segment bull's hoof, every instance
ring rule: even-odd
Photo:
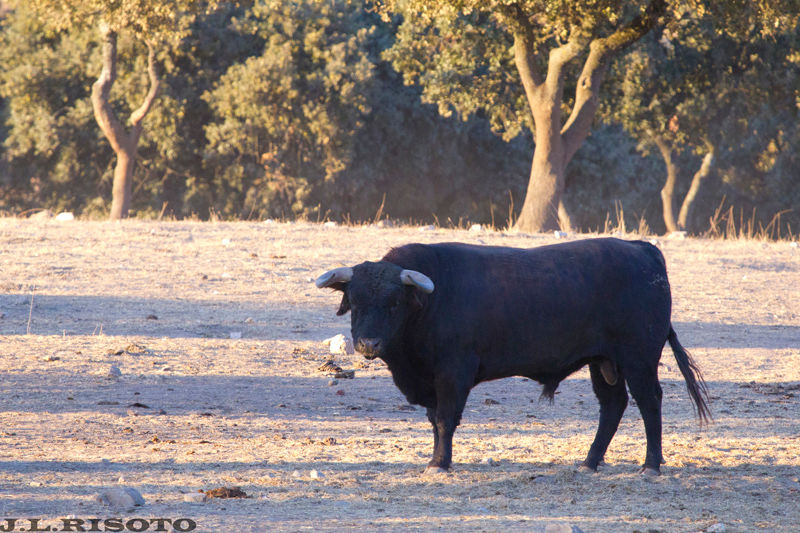
[[[584,474],[596,474],[598,469],[594,469],[586,465],[583,464],[578,467],[578,472]]]
[[[657,469],[649,466],[644,466],[639,470],[640,475],[647,476],[660,476],[661,474],[660,470]]]
[[[448,470],[445,469],[439,466],[432,465],[428,465],[422,474],[426,477],[436,477],[448,474]]]

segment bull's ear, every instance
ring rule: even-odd
[[[350,305],[347,293],[343,291],[342,300],[336,314],[338,316],[344,315],[346,313],[350,310]]]

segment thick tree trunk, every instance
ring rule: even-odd
[[[674,161],[672,147],[662,138],[658,136],[653,140],[661,153],[666,166],[666,179],[660,193],[662,201],[662,208],[663,218],[667,233],[678,231],[679,228],[674,215],[673,200],[678,171],[677,166]]]
[[[708,151],[703,158],[700,168],[694,175],[689,190],[684,199],[679,213],[678,226],[683,230],[687,230],[689,221],[690,214],[702,182],[710,175],[714,159],[714,149],[711,145]]]
[[[160,81],[156,71],[155,52],[148,43],[148,73],[150,80],[150,88],[142,105],[131,114],[129,131],[125,128],[118,118],[110,103],[110,92],[116,78],[117,48],[117,34],[106,27],[100,27],[103,40],[103,65],[100,75],[92,87],[91,98],[95,119],[114,150],[117,160],[115,167],[112,188],[112,204],[108,219],[117,220],[128,217],[131,202],[133,173],[136,159],[138,142],[142,131],[142,121],[152,107],[156,99]]]
[[[503,8],[503,13],[514,32],[514,51],[515,61],[533,117],[535,149],[526,197],[514,229],[527,232],[547,231],[569,226],[569,218],[563,205],[562,198],[567,165],[589,133],[599,101],[599,90],[611,59],[622,50],[649,32],[660,20],[666,11],[666,0],[652,0],[644,12],[606,38],[590,39],[577,28],[567,43],[550,51],[546,75],[538,71],[538,50],[533,41],[533,21],[516,5]],[[574,108],[563,127],[561,109],[566,64],[578,57],[588,46],[589,53],[577,83]],[[563,223],[558,220],[561,212]]]

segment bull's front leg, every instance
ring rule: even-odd
[[[428,417],[433,426],[434,434],[434,451],[433,456],[426,469],[425,473],[440,473],[445,472],[449,469],[452,459],[452,443],[455,430],[459,424],[470,389],[471,381],[457,380],[450,377],[437,377],[435,385],[437,403],[435,408],[428,408]]]

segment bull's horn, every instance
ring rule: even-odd
[[[328,287],[336,283],[347,283],[353,278],[353,269],[350,267],[341,267],[329,271],[323,274],[316,279],[315,283],[318,288]]]
[[[434,292],[434,283],[429,277],[417,271],[403,269],[400,274],[400,278],[403,284],[415,286],[427,294]]]

